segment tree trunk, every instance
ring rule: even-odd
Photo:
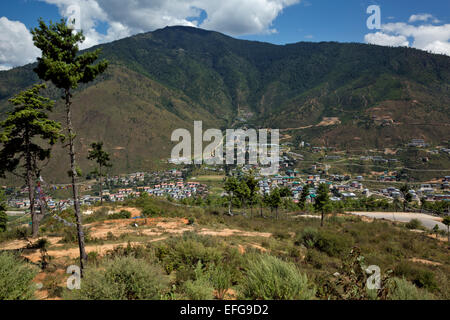
[[[65,93],[66,103],[67,123],[67,127],[69,138],[69,148],[71,175],[71,179],[76,220],[78,239],[79,248],[80,252],[80,264],[81,276],[83,276],[83,272],[84,266],[87,261],[87,255],[85,249],[85,242],[82,224],[82,218],[80,210],[78,195],[78,191],[76,185],[76,178],[77,174],[76,169],[76,161],[74,143],[74,138],[71,117],[71,100],[70,102],[71,95],[69,90],[66,90]]]
[[[35,207],[34,188],[34,186],[31,172],[32,171],[27,169],[27,184],[29,192],[30,210],[30,212],[32,220],[32,238],[36,238],[38,237],[39,229],[39,222],[37,218]]]
[[[323,227],[324,221],[324,211],[322,211],[321,214],[321,227]]]
[[[26,170],[26,182],[28,189],[29,198],[30,204],[30,213],[32,221],[32,238],[37,238],[39,231],[39,222],[38,222],[35,210],[35,190],[33,180],[32,171],[33,173],[30,145],[30,140],[29,131],[27,128],[25,133],[26,153],[26,164],[25,162]]]
[[[228,213],[231,217],[232,212],[231,214],[232,202],[233,193],[231,191],[230,193],[230,199],[229,204]]]
[[[102,181],[102,167],[100,164],[99,168],[100,174],[100,195],[101,201],[100,199],[101,206],[103,203],[103,196]]]

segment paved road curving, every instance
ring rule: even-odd
[[[442,218],[435,217],[430,215],[418,213],[396,212],[347,212],[350,214],[361,216],[365,216],[370,218],[379,219],[383,219],[400,222],[404,222],[406,223],[413,219],[419,220],[426,228],[431,229],[437,224],[441,230],[447,231],[447,227],[441,222]]]

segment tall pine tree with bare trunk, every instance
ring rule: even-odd
[[[65,103],[66,111],[66,124],[70,163],[70,175],[72,187],[77,228],[78,240],[80,252],[80,265],[82,276],[85,263],[87,262],[87,255],[85,249],[85,244],[78,192],[76,185],[77,172],[76,159],[76,153],[74,143],[76,137],[72,123],[72,91],[76,89],[80,83],[87,83],[92,81],[100,74],[106,70],[108,63],[104,60],[96,64],[93,63],[99,58],[100,50],[91,51],[80,54],[78,44],[82,43],[85,39],[83,32],[77,32],[67,25],[67,21],[63,18],[59,23],[55,23],[50,22],[48,26],[42,19],[39,19],[39,27],[32,30],[34,45],[42,50],[42,57],[38,59],[38,65],[34,70],[40,78],[46,81],[51,81],[55,86],[63,91],[63,99]]]
[[[0,140],[2,143],[2,148],[0,151],[0,175],[4,175],[5,172],[10,172],[22,178],[27,186],[29,195],[30,207],[30,212],[32,219],[32,235],[35,239],[38,235],[40,222],[44,215],[43,206],[42,202],[40,212],[36,212],[35,199],[36,180],[39,178],[43,163],[50,157],[51,146],[55,144],[59,138],[63,137],[60,132],[61,128],[60,124],[48,118],[47,112],[52,110],[54,103],[50,100],[39,95],[40,90],[46,87],[44,83],[41,85],[36,85],[29,89],[18,94],[9,101],[14,105],[14,110],[8,114],[7,119],[0,123],[2,130]]]

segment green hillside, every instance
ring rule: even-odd
[[[450,57],[430,54],[410,48],[392,48],[360,44],[320,43],[299,43],[282,46],[234,39],[219,33],[186,27],[170,27],[143,34],[102,45],[102,56],[111,62],[106,74],[88,86],[80,87],[75,96],[74,124],[78,133],[78,148],[83,169],[90,170],[85,158],[90,142],[101,139],[112,153],[116,172],[146,170],[161,165],[161,159],[170,158],[170,135],[175,128],[192,128],[194,120],[203,120],[208,127],[226,128],[237,124],[236,120],[242,118],[255,127],[292,128],[282,132],[290,135],[293,141],[304,139],[313,143],[349,148],[398,146],[414,138],[423,138],[435,144],[450,139]],[[0,73],[0,114],[10,108],[6,100],[15,93],[37,81],[32,64]],[[52,175],[55,179],[65,176],[67,159],[58,150],[50,167]],[[59,93],[50,87],[47,94],[57,100]],[[61,117],[63,108],[58,108],[55,117]],[[335,118],[330,123],[324,118]]]

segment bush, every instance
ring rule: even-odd
[[[177,239],[176,241],[167,244],[163,244],[157,247],[156,254],[158,258],[162,263],[167,273],[170,274],[173,270],[177,270],[183,267],[190,267],[195,265],[200,261],[205,264],[218,263],[221,261],[222,257],[221,253],[215,247],[206,247],[203,243],[193,239],[185,239],[181,240]]]
[[[156,265],[150,264],[145,261],[131,257],[120,257],[106,262],[99,268],[88,268],[82,281],[80,290],[66,291],[64,297],[69,299],[86,300],[156,300],[161,299],[168,287],[168,279],[163,274],[162,270]]]
[[[188,300],[212,300],[214,297],[213,293],[214,289],[208,279],[204,278],[201,278],[196,280],[189,280],[183,283],[182,290]]]
[[[277,231],[273,233],[273,237],[278,240],[284,240],[292,238],[290,237],[292,236],[288,233],[283,231]]]
[[[4,232],[0,232],[0,242],[2,241],[6,241],[19,239],[23,239],[31,236],[31,228],[27,227],[15,227],[17,228],[12,228],[7,230]]]
[[[109,216],[109,219],[130,219],[131,217],[131,212],[130,212],[126,210],[121,210],[119,213],[115,213]]]
[[[410,229],[414,229],[414,230],[423,228],[423,226],[421,222],[417,219],[413,219],[409,221],[406,225],[407,228]]]
[[[208,272],[210,276],[211,281],[214,287],[217,291],[217,299],[223,300],[228,290],[232,285],[232,272],[229,267],[223,266],[213,266]]]
[[[306,227],[300,234],[299,233],[295,242],[296,245],[303,245],[307,248],[313,248],[317,242],[318,238],[319,238],[319,234],[318,230],[314,228]]]
[[[314,248],[322,252],[326,253],[330,256],[338,256],[347,249],[351,247],[351,240],[346,236],[335,234],[329,233],[325,231],[318,231],[317,229],[313,228],[306,227],[301,233],[297,235],[297,238],[295,242],[296,245],[303,245],[307,248],[311,249]]]
[[[160,215],[161,211],[153,206],[154,205],[147,205],[143,207],[142,214],[145,217],[151,217]]]
[[[308,249],[305,258],[305,262],[312,265],[315,269],[321,269],[325,266],[326,266],[330,258],[324,253],[321,252],[314,249]]]
[[[330,256],[337,256],[343,252],[346,248],[350,247],[349,243],[344,238],[337,235],[326,233],[320,233],[320,236],[316,243],[315,247],[319,250],[326,253]]]
[[[400,277],[404,277],[409,280],[415,285],[420,288],[425,288],[431,290],[437,290],[438,286],[433,273],[430,271],[421,267],[413,266],[407,263],[401,263],[395,267],[394,271],[395,275]]]
[[[12,254],[8,253],[0,253],[0,300],[28,300],[33,299],[36,288],[32,281],[38,272],[37,268],[32,267]]]
[[[66,243],[78,243],[78,233],[76,228],[74,227],[65,227],[62,231],[62,238],[61,242]],[[84,226],[83,230],[86,242],[90,242],[91,240],[89,234],[89,229],[85,227]]]
[[[7,216],[6,212],[0,209],[0,233],[2,233],[6,231],[7,229],[8,216]]]
[[[250,258],[246,270],[246,275],[243,279],[241,286],[241,294],[246,298],[256,300],[309,300],[314,298],[315,294],[315,289],[310,289],[307,276],[301,273],[294,264],[283,261],[275,257],[268,255],[257,255]]]
[[[190,279],[183,283],[182,287],[182,291],[187,299],[194,300],[211,300],[214,298],[213,291],[214,293],[214,288],[209,279],[207,275],[203,272],[203,265],[199,262],[196,267],[194,271],[194,279]]]
[[[392,278],[391,281],[391,292],[388,299],[395,300],[433,300],[434,296],[426,291],[420,289],[415,286],[410,282],[403,278]]]

